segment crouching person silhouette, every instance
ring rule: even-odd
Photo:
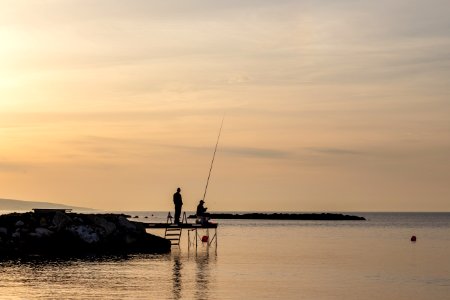
[[[205,212],[207,211],[207,208],[203,206],[205,202],[202,200],[200,200],[198,205],[197,208],[196,213],[197,219],[196,223],[205,224],[207,224],[210,218],[210,214]]]

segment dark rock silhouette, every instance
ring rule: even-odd
[[[306,214],[284,213],[249,213],[241,214],[221,213],[216,214],[210,214],[210,219],[250,219],[273,220],[367,220],[363,217],[332,213],[316,213]],[[196,215],[190,215],[189,218],[196,218]]]
[[[142,223],[129,221],[126,215],[120,214],[87,214],[67,213],[63,211],[47,211],[41,212],[14,213],[0,216],[0,256],[16,256],[39,255],[61,256],[87,254],[121,254],[144,253],[165,253],[170,252],[170,241],[147,233]]]

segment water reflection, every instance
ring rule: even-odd
[[[20,299],[29,299],[28,295],[33,295],[33,298],[54,299],[71,297],[76,294],[78,299],[92,299],[98,297],[112,299],[122,299],[126,296],[133,298],[147,299],[149,295],[156,299],[165,299],[170,298],[170,274],[165,267],[171,255],[137,255],[135,256],[121,256],[70,258],[47,258],[37,257],[21,259],[0,260],[0,298],[5,297]]]
[[[214,262],[216,258],[216,254],[211,254],[207,251],[201,251],[197,252],[190,252],[184,253],[176,252],[172,252],[172,295],[173,299],[191,298],[198,299],[209,299],[211,295],[211,283],[213,280],[211,272],[211,262]]]
[[[175,254],[173,257],[174,264],[173,265],[173,277],[172,275],[173,281],[173,298],[176,299],[181,299],[182,283],[182,275],[181,273],[183,266],[181,259],[179,254]]]
[[[196,268],[196,286],[195,293],[196,299],[208,299],[209,291],[210,274],[209,261],[210,256],[209,252],[205,252],[207,253],[195,254]]]
[[[216,282],[215,264],[217,255],[213,252],[206,249],[199,249],[199,251],[188,252],[176,251],[166,255],[149,255],[98,257],[68,258],[45,258],[39,257],[23,259],[5,260],[0,260],[0,297],[5,296],[12,298],[25,299],[31,294],[36,298],[47,299],[66,298],[76,294],[78,299],[90,299],[98,297],[102,298],[115,299],[131,298],[136,299],[212,299],[216,294],[212,292],[217,289]]]

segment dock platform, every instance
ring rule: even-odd
[[[203,229],[217,228],[219,224],[215,223],[200,224],[192,223],[182,223],[178,224],[168,223],[141,223],[148,229],[163,229],[172,228],[193,229]]]
[[[172,218],[169,211],[166,223],[140,223],[147,229],[165,229],[164,238],[170,240],[172,246],[176,246],[180,247],[180,241],[182,234],[184,228],[188,233],[188,248],[194,245],[196,250],[199,243],[205,243],[210,246],[214,243],[216,247],[215,249],[217,250],[217,230],[218,224],[209,222],[205,223],[188,223],[187,220],[186,213],[183,213],[183,217],[181,222],[177,224],[172,223]],[[199,235],[198,230],[206,230],[206,234]],[[214,229],[214,233],[210,236],[210,229]]]

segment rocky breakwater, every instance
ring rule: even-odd
[[[170,252],[170,241],[160,237],[146,233],[144,226],[140,223],[128,221],[126,214],[87,214],[67,213],[63,211],[49,211],[41,212],[14,213],[0,216],[0,257],[11,256],[44,255],[60,256],[92,254],[120,254],[143,253],[163,253]]]
[[[333,213],[306,213],[302,214],[292,213],[248,213],[242,214],[220,213],[215,214],[210,214],[209,217],[213,219],[236,219],[269,220],[306,220],[329,221],[360,221],[367,220],[363,217]],[[196,218],[196,215],[191,215],[187,218]]]

